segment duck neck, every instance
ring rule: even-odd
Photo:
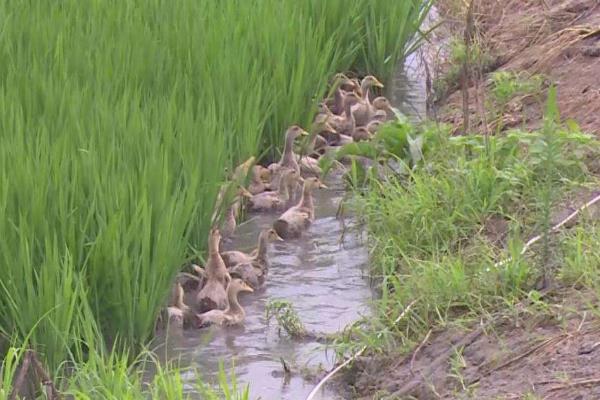
[[[282,199],[285,200],[290,197],[289,196],[289,187],[288,189],[289,184],[285,178],[286,177],[281,177],[279,180],[278,189],[277,194],[278,192],[278,196]]]
[[[347,119],[352,120],[354,120],[354,116],[352,112],[352,107],[354,104],[355,103],[346,101],[345,106],[344,112]]]
[[[290,135],[286,136],[286,137],[284,150],[280,164],[281,165],[287,165],[292,161],[293,157],[293,149],[294,137]]]
[[[312,209],[314,206],[313,200],[312,193],[311,189],[304,185],[301,198],[300,197],[299,206],[302,207],[306,207]]]
[[[184,292],[182,287],[178,287],[177,293],[178,291],[176,302],[176,307],[185,312],[188,311],[189,308],[188,307],[184,302],[183,296],[184,298]]]
[[[238,291],[230,287],[227,293],[228,297],[228,306],[226,312],[227,313],[239,313],[244,314],[244,311],[238,300]]]
[[[369,95],[370,85],[368,82],[364,82],[364,80],[361,84],[361,91],[363,98],[366,102],[369,102]]]
[[[267,258],[268,248],[268,242],[267,235],[269,235],[265,232],[261,232],[261,233],[258,240],[258,249],[256,257],[257,260],[263,260]]]
[[[335,89],[334,94],[334,101],[336,105],[342,104],[343,100],[343,97],[341,89],[339,87]]]

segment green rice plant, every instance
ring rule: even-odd
[[[92,352],[117,347],[133,358],[152,335],[157,312],[164,303],[173,278],[184,261],[204,250],[219,188],[237,163],[261,152],[271,159],[277,156],[286,126],[298,122],[306,127],[334,72],[356,69],[389,78],[392,66],[408,53],[430,1],[390,2],[386,0],[281,2],[276,0],[215,2],[209,1],[95,1],[27,2],[0,1],[0,271],[0,325],[6,334],[24,339],[32,330],[31,345],[42,355],[52,371],[58,371],[64,360],[86,361]]]

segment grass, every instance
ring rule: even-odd
[[[451,137],[447,127],[430,124],[415,127],[401,121],[386,126],[362,154],[369,154],[383,165],[394,163],[405,166],[379,178],[367,171],[365,183],[355,185],[354,206],[360,209],[369,233],[372,262],[372,276],[381,283],[381,298],[377,301],[376,316],[350,335],[354,340],[344,340],[341,348],[367,345],[375,352],[387,352],[394,349],[411,347],[432,328],[484,318],[493,312],[535,294],[542,283],[553,286],[580,285],[592,288],[598,294],[598,251],[590,251],[597,238],[597,227],[586,225],[578,229],[561,233],[561,239],[549,235],[524,256],[520,255],[523,243],[535,234],[547,232],[556,213],[563,202],[598,184],[598,180],[588,169],[588,157],[597,157],[600,144],[595,138],[580,132],[576,124],[559,122],[554,91],[550,90],[544,127],[540,131],[528,132],[513,130],[488,139],[479,135]],[[392,323],[406,306],[416,300],[410,316],[397,324]],[[418,142],[419,158],[408,149]],[[510,257],[511,261],[498,267],[495,263]],[[500,233],[495,233],[494,226],[501,226]]]
[[[307,126],[332,74],[351,69],[389,79],[397,63],[414,48],[415,33],[431,3],[427,1],[306,1],[300,2],[260,1],[200,2],[186,1],[65,1],[55,2],[0,1],[0,269],[0,337],[25,341],[41,355],[55,376],[64,371],[64,362],[87,363],[94,352],[105,354],[108,348],[133,359],[152,335],[157,312],[163,304],[173,277],[182,264],[203,251],[218,188],[234,165],[252,155],[265,154],[267,159],[277,157],[285,127],[295,122]],[[117,364],[82,364],[88,368],[124,368]]]
[[[181,369],[173,362],[162,366],[155,354],[144,350],[135,359],[132,365],[127,353],[94,354],[84,363],[73,364],[70,368],[69,386],[62,395],[82,400],[94,399],[121,400],[169,399],[184,400],[196,398],[199,392],[205,400],[249,400],[249,387],[241,388],[237,381],[233,370],[228,374],[221,363],[216,385],[210,386],[201,380],[199,371]],[[13,377],[24,353],[25,348],[10,347],[0,367],[2,378],[0,385],[0,400],[9,400],[12,389]],[[183,373],[192,373],[199,378],[193,383],[183,381]],[[148,371],[153,371],[150,377]]]

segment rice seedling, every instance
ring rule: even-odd
[[[410,51],[413,37],[430,1],[390,2],[386,0],[281,2],[277,1],[154,1],[141,5],[134,1],[65,1],[57,2],[0,1],[0,272],[0,325],[3,335],[23,339],[31,333],[30,343],[53,371],[59,371],[64,361],[83,362],[104,348],[120,350],[104,367],[99,361],[86,365],[85,375],[113,368],[125,374],[124,354],[131,360],[152,335],[156,316],[166,297],[173,278],[184,261],[204,250],[218,188],[236,164],[259,152],[275,158],[282,142],[284,128],[291,123],[308,124],[333,72],[352,69],[389,76],[392,66]],[[100,375],[97,380],[109,380],[110,376]]]

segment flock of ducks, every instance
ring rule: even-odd
[[[333,95],[321,103],[309,133],[297,125],[290,126],[285,133],[285,145],[280,161],[265,167],[254,164],[254,157],[237,167],[229,184],[223,187],[218,197],[216,211],[225,203],[226,193],[232,182],[236,189],[233,201],[227,206],[220,228],[214,227],[210,230],[208,241],[208,257],[204,268],[192,264],[193,273],[180,272],[174,285],[169,305],[161,314],[159,321],[162,326],[176,329],[205,327],[211,325],[235,325],[244,322],[245,312],[238,300],[239,293],[255,291],[264,285],[270,266],[268,254],[269,243],[299,237],[306,231],[314,220],[314,202],[312,194],[314,190],[327,187],[320,181],[321,169],[318,161],[321,156],[335,152],[341,145],[371,139],[383,122],[389,118],[392,108],[387,98],[383,97],[370,98],[371,87],[384,88],[374,76],[368,75],[361,81],[349,78],[343,74],[336,74],[331,90]],[[249,212],[276,212],[281,213],[271,227],[260,232],[256,249],[248,253],[240,251],[220,251],[221,240],[234,234],[237,219],[242,208]],[[308,137],[301,155],[294,152],[295,142],[300,137]]]

